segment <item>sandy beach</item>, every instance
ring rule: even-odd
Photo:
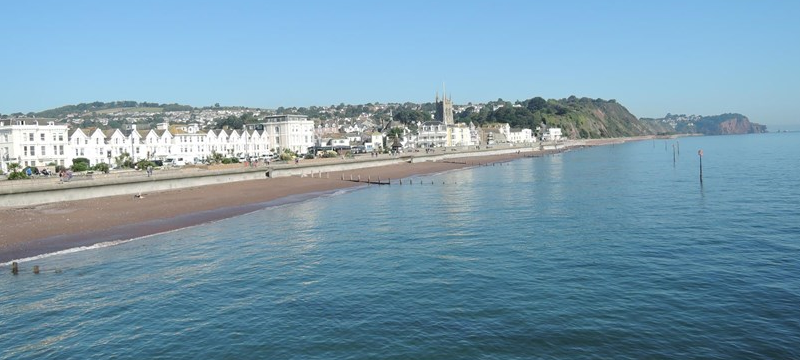
[[[331,172],[322,178],[298,177],[270,178],[204,186],[143,194],[139,197],[124,195],[19,207],[0,207],[0,216],[3,226],[0,235],[0,263],[73,248],[105,242],[131,239],[231,217],[260,209],[275,201],[284,200],[294,195],[325,193],[341,189],[368,185],[349,181],[351,175],[356,178],[360,175],[362,180],[391,179],[397,180],[414,176],[464,168],[479,163],[484,164],[502,162],[533,154],[529,151],[519,154],[463,158],[453,162],[420,162],[350,170],[345,173]]]

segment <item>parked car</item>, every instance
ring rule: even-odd
[[[163,164],[166,166],[185,166],[186,164],[184,158],[179,157],[177,158],[168,158],[164,160]]]

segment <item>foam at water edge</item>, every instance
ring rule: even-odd
[[[96,249],[104,248],[119,245],[137,240],[181,230],[186,228],[181,228],[143,236],[128,239],[103,242],[91,245],[76,247],[38,255],[20,259],[16,259],[6,262],[0,264],[0,266],[9,266],[14,262],[21,263],[35,261],[54,256],[79,252]]]

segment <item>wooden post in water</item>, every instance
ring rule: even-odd
[[[673,167],[675,167],[676,163],[676,148],[675,144],[672,145],[673,151]]]
[[[18,267],[18,263],[16,262],[12,262],[11,267],[12,274],[17,275],[19,271]]]
[[[680,155],[680,147],[679,140],[676,140],[677,148],[677,154]]]
[[[700,183],[702,186],[703,182],[703,170],[702,163],[703,151],[701,148],[698,152],[700,163],[700,174],[699,172]]]

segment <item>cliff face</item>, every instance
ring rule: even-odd
[[[739,114],[722,114],[722,115],[702,117],[694,123],[694,129],[687,125],[687,130],[695,130],[691,132],[701,133],[707,135],[721,135],[736,134],[759,133],[766,132],[766,126],[750,122],[746,116]]]
[[[707,135],[722,135],[735,134],[762,133],[767,132],[766,126],[752,122],[744,115],[733,113],[729,113],[714,116],[678,115],[667,114],[666,117],[658,119],[640,119],[651,128],[660,133],[697,133]]]
[[[718,130],[720,134],[737,134],[748,133],[752,132],[752,124],[746,119],[731,119],[721,122],[718,126]]]

